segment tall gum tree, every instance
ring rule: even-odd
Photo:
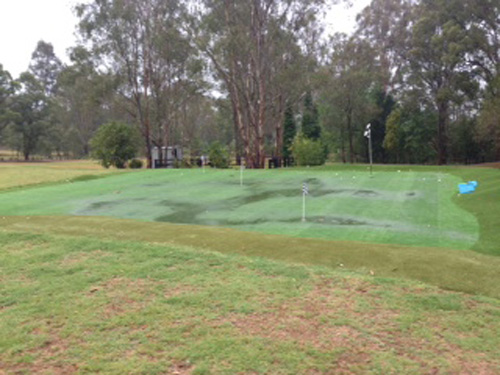
[[[116,84],[116,79],[113,74],[105,73],[99,73],[90,52],[80,45],[72,49],[70,54],[71,64],[65,67],[61,72],[58,79],[57,101],[60,109],[59,116],[62,122],[69,124],[70,137],[74,144],[73,149],[76,156],[88,156],[90,152],[90,141],[100,125],[106,122],[107,118],[112,116],[112,106]]]
[[[307,47],[318,35],[317,17],[324,0],[203,0],[199,8],[193,14],[194,30],[199,48],[204,51],[216,72],[216,78],[222,82],[221,89],[226,92],[231,101],[235,126],[249,167],[262,168],[265,162],[265,135],[270,134],[275,140],[276,154],[281,155],[283,144],[283,121],[287,101],[301,96],[293,94],[294,88],[289,82],[298,81],[308,72],[304,69],[307,65],[297,63],[302,57],[307,56]],[[296,70],[301,64],[303,70]],[[292,79],[291,71],[296,72]]]
[[[12,132],[11,145],[16,149],[22,152],[25,160],[28,161],[33,154],[38,150],[42,138],[48,131],[47,120],[49,116],[49,103],[48,98],[45,94],[45,87],[30,72],[24,72],[17,81],[19,88],[18,92],[12,102],[12,110],[17,113],[10,127]]]
[[[367,123],[379,110],[370,96],[371,91],[380,85],[381,77],[379,64],[375,56],[375,51],[367,41],[353,37],[348,37],[344,34],[337,34],[332,38],[331,45],[332,52],[328,63],[322,71],[323,80],[322,89],[322,101],[330,106],[327,115],[332,117],[335,122],[330,127],[338,140],[341,158],[344,163],[348,161],[354,163],[358,161],[361,151],[357,141],[363,133]]]
[[[358,17],[359,33],[379,50],[380,60],[384,69],[389,68],[390,86],[395,91],[398,98],[404,100],[405,96],[418,90],[420,94],[418,98],[422,107],[432,107],[438,114],[435,146],[438,164],[446,164],[448,160],[448,130],[451,109],[453,105],[460,106],[465,100],[472,100],[477,91],[473,73],[467,63],[467,58],[472,55],[471,33],[463,18],[465,13],[462,0],[376,0]]]
[[[144,140],[148,168],[152,166],[152,149],[156,146],[160,150],[170,142],[169,138],[175,113],[181,102],[188,100],[193,91],[196,91],[196,81],[201,71],[200,65],[196,63],[196,51],[192,47],[184,29],[185,1],[147,0],[139,1],[127,0],[95,0],[76,7],[80,21],[80,32],[86,42],[92,46],[93,51],[100,59],[99,64],[111,72],[116,72],[121,78],[120,93],[128,104],[126,110],[138,126]]]
[[[426,0],[414,8],[416,23],[412,29],[411,42],[411,49],[408,54],[410,68],[409,81],[410,85],[420,87],[423,96],[427,95],[437,111],[438,115],[436,146],[437,152],[437,161],[438,165],[447,164],[448,158],[448,128],[450,117],[450,108],[452,104],[459,104],[467,97],[472,99],[476,91],[476,87],[465,67],[466,57],[469,51],[469,36],[456,21],[453,1],[439,0]]]
[[[16,116],[16,113],[11,110],[12,102],[15,91],[15,83],[12,78],[9,72],[3,69],[3,67],[0,63],[0,133],[7,127]]]

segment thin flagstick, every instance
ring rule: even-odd
[[[372,178],[373,174],[373,164],[372,147],[372,141],[371,132],[370,130],[369,141],[369,149],[370,167],[370,175]]]
[[[306,195],[304,191],[303,194],[303,209],[302,218],[302,222],[306,222]]]
[[[240,165],[240,186],[243,186],[243,171],[244,167],[242,162]]]
[[[370,170],[370,177],[373,177],[373,166],[372,147],[372,139],[371,128],[371,124],[368,124],[366,127],[364,135],[367,139],[368,137],[369,145],[369,152]]]

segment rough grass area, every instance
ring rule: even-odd
[[[102,176],[122,172],[115,169],[105,169],[96,162],[88,161],[67,161],[65,162],[49,162],[27,163],[20,162],[12,163],[0,163],[0,190],[18,188],[24,186],[46,184],[57,182],[85,180],[94,177]]]
[[[239,173],[234,171],[168,170],[146,171],[109,177],[105,180],[95,180],[49,186],[0,194],[0,215],[59,215],[102,216],[174,223],[228,227],[242,230],[301,237],[438,247],[469,249],[478,241],[479,225],[475,216],[456,205],[452,200],[460,179],[453,175],[436,172],[378,172],[372,179],[367,172],[347,171],[327,171],[319,170],[246,171],[244,186],[240,186]],[[307,198],[307,222],[302,222],[302,203],[301,188],[305,181],[309,186],[310,194]]]
[[[31,234],[0,231],[0,373],[7,374],[218,374],[472,374],[495,374],[500,372],[500,337],[500,305],[498,300],[447,292],[418,283],[325,268],[302,266],[256,258],[221,254],[165,245]]]

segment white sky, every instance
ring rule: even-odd
[[[77,20],[72,11],[74,5],[81,2],[81,0],[0,0],[0,63],[15,79],[22,72],[27,70],[31,59],[31,55],[40,39],[53,44],[57,56],[64,62],[68,62],[66,51],[69,47],[74,46],[76,41],[74,33]],[[347,9],[345,5],[338,5],[333,7],[327,21],[328,30],[345,32],[349,33],[353,30],[356,14],[368,4],[371,0],[352,0],[353,8]]]

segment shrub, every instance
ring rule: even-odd
[[[143,161],[139,159],[132,159],[129,164],[129,168],[132,169],[141,169],[143,166]]]
[[[294,156],[295,161],[298,166],[314,166],[323,165],[325,162],[327,157],[327,153],[321,141],[317,141],[305,138],[303,134],[299,134],[295,139],[291,147],[293,158]]]
[[[230,156],[227,148],[218,142],[213,142],[209,149],[209,159],[212,167],[219,168],[229,168],[230,162]]]
[[[180,168],[192,168],[191,160],[188,158],[183,158],[180,162]]]
[[[100,160],[102,165],[106,168],[113,166],[120,169],[125,167],[127,161],[135,157],[138,146],[138,136],[134,128],[123,123],[115,122],[111,122],[100,127],[90,142],[91,148],[91,157],[97,160]]]

